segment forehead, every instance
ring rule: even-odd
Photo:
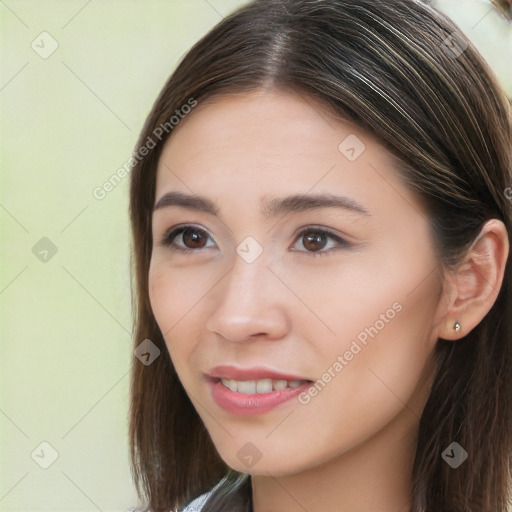
[[[275,158],[281,155],[301,154],[329,156],[325,154],[326,147],[331,146],[330,153],[336,155],[340,136],[340,124],[329,113],[326,108],[316,101],[297,94],[279,91],[257,91],[252,93],[237,94],[211,99],[199,104],[175,129],[164,151],[177,159],[183,156],[180,150],[185,143],[187,147],[187,159],[200,155],[203,151],[222,153],[229,149],[229,154],[259,154],[257,162],[269,155]],[[358,131],[357,127],[344,122],[347,133]]]
[[[357,126],[333,117],[324,106],[312,99],[293,93],[278,91],[257,91],[250,93],[238,94],[208,99],[200,104],[175,127],[170,138],[165,145],[158,167],[159,174],[165,175],[165,164],[187,169],[189,173],[205,171],[208,160],[215,159],[215,164],[224,166],[223,173],[235,172],[239,173],[246,168],[262,172],[266,169],[279,169],[282,173],[292,165],[297,172],[317,161],[321,167],[328,159],[334,163],[340,161],[340,143],[348,138],[357,143],[359,151],[364,143],[366,150],[381,152],[380,159],[385,158],[386,151],[368,134],[362,132]]]
[[[270,195],[303,194],[308,192],[341,193],[367,204],[377,201],[384,205],[397,207],[397,198],[406,209],[417,201],[399,179],[395,161],[387,150],[372,136],[355,125],[335,117],[323,106],[311,98],[277,91],[239,94],[212,99],[197,106],[190,115],[181,121],[166,144],[159,161],[157,173],[156,202],[164,192],[172,190],[224,198],[230,190],[235,191],[233,198],[241,206],[261,204],[263,198]]]

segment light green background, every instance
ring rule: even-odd
[[[0,1],[0,128],[0,225],[1,231],[0,276],[0,511],[123,511],[137,504],[129,470],[127,430],[131,318],[129,262],[128,178],[99,201],[92,194],[94,188],[102,185],[129,158],[141,126],[158,92],[184,52],[225,15],[244,2],[240,0],[137,0]],[[512,53],[512,31],[483,0],[444,0],[439,4],[460,23],[497,70],[508,93],[512,96],[512,78],[506,62]],[[40,468],[30,455],[45,440],[58,452],[58,459],[47,469]],[[59,251],[42,263],[31,250],[42,237],[48,237]],[[32,42],[47,50],[52,41],[39,35],[45,30],[60,46],[45,60],[31,48]]]

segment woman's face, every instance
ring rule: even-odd
[[[291,474],[326,463],[377,440],[397,441],[415,432],[428,392],[432,373],[431,357],[440,323],[441,284],[425,212],[416,197],[400,182],[388,152],[365,132],[347,123],[334,120],[312,100],[276,91],[231,96],[202,104],[179,126],[164,148],[157,170],[156,197],[152,227],[153,245],[149,276],[150,302],[181,383],[195,406],[223,460],[233,468],[246,473],[280,475]]]

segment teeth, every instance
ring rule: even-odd
[[[233,379],[228,379],[230,380],[223,380],[223,384],[227,387],[232,391],[236,392],[238,388],[237,381]]]
[[[242,381],[233,379],[221,379],[222,384],[234,392],[245,394],[254,394],[256,393],[260,394],[283,389],[288,387],[295,388],[308,381],[297,380],[291,381],[266,379]]]
[[[240,393],[247,394],[252,394],[256,393],[256,381],[252,380],[250,381],[240,381],[236,384],[238,384],[238,390],[236,390]]]
[[[277,381],[273,381],[273,389],[276,390],[284,389],[287,387],[288,383],[286,380],[275,380]]]
[[[256,392],[259,393],[267,393],[272,391],[272,379],[264,379],[256,381]]]

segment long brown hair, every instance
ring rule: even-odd
[[[149,303],[148,275],[152,246],[151,224],[157,163],[164,144],[172,135],[177,110],[180,120],[192,109],[183,107],[220,95],[252,91],[264,87],[293,91],[321,102],[340,118],[352,121],[375,136],[396,158],[401,177],[425,202],[441,268],[453,270],[488,218],[501,219],[512,234],[511,205],[505,190],[512,185],[512,144],[510,107],[487,64],[454,23],[428,4],[413,0],[255,0],[224,19],[191,48],[170,77],[153,106],[138,141],[136,162],[131,172],[130,211],[132,234],[134,348],[148,338],[162,351],[150,366],[133,357],[131,378],[130,449],[134,481],[139,495],[153,512],[174,510],[219,483],[204,511],[251,511],[250,478],[228,468],[216,451],[206,429],[178,379]],[[492,308],[479,325],[458,342],[437,341],[437,375],[420,421],[413,475],[412,512],[506,512],[510,500],[512,439],[512,275],[509,257],[501,290]],[[458,442],[469,454],[469,460],[454,470],[440,456],[452,442]],[[141,158],[141,147],[149,147],[149,138],[153,146]]]

